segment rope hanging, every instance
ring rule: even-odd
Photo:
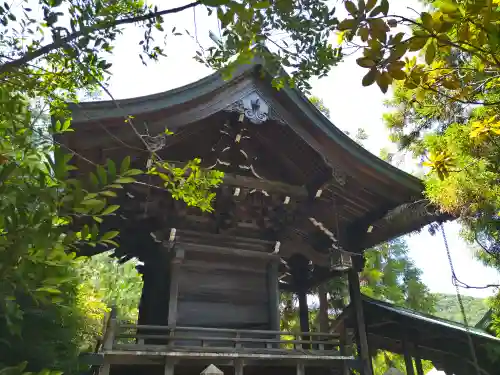
[[[473,361],[476,371],[476,375],[480,375],[481,371],[479,366],[475,349],[471,333],[468,322],[467,316],[464,307],[462,297],[460,293],[458,282],[455,272],[450,252],[446,235],[444,230],[444,226],[441,221],[440,227],[443,238],[446,251],[452,275],[452,282],[456,289],[457,298],[461,312],[467,335],[469,347]]]

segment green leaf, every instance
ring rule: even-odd
[[[111,191],[103,191],[98,194],[109,197],[115,197],[118,195],[115,192]]]
[[[384,94],[388,91],[388,88],[392,81],[392,77],[386,72],[382,72],[384,73],[378,75],[376,81],[381,90]]]
[[[255,9],[266,9],[270,7],[271,5],[269,1],[259,1],[255,3],[254,2],[253,7]]]
[[[108,173],[110,177],[111,180],[114,180],[116,177],[116,166],[113,160],[109,159],[107,159],[107,165]]]
[[[37,292],[45,292],[51,294],[61,294],[61,291],[57,289],[50,287],[41,287],[36,289]]]
[[[91,228],[90,232],[91,238],[92,240],[96,240],[99,233],[99,229],[97,225],[94,223]]]
[[[371,68],[375,66],[376,64],[374,61],[368,58],[364,57],[360,58],[359,57],[356,61],[359,66],[366,68]]]
[[[70,128],[71,124],[71,120],[69,119],[67,119],[62,126],[62,131],[66,131]]]
[[[107,175],[106,171],[103,166],[99,166],[101,165],[97,166],[97,173],[99,177],[99,179],[103,185],[107,184]]]
[[[117,183],[124,184],[137,182],[136,181],[134,178],[130,177],[121,177],[114,181]]]
[[[376,4],[377,2],[377,0],[367,0],[365,9],[366,9],[367,12],[372,10]]]
[[[114,212],[121,207],[118,205],[111,205],[107,207],[101,213],[101,215],[108,215]]]
[[[425,56],[425,60],[428,65],[431,65],[435,58],[436,54],[436,46],[434,42],[431,42],[428,46],[426,50]]]
[[[393,79],[399,80],[403,80],[406,79],[406,73],[402,70],[397,68],[393,68],[389,70],[389,73]]]
[[[345,1],[344,5],[345,5],[346,10],[353,16],[357,16],[356,15],[358,11],[358,10],[355,4],[351,1]]]
[[[432,2],[432,5],[437,8],[442,12],[448,14],[455,13],[459,8],[457,4],[454,1],[450,0],[440,0]]]
[[[18,375],[22,374],[25,369],[27,365],[27,362],[25,361],[15,366],[7,367],[3,367],[0,371],[0,375]]]
[[[92,186],[96,188],[99,186],[99,181],[96,175],[92,172],[90,172],[89,175],[89,179]]]
[[[101,205],[103,202],[102,200],[96,199],[86,199],[88,200],[84,200],[80,203],[86,206],[92,207]]]
[[[116,242],[112,240],[104,240],[101,242],[107,243],[105,244],[110,244],[116,247],[119,247],[119,244]]]
[[[362,85],[366,87],[372,85],[375,81],[377,77],[379,74],[378,70],[374,69],[372,69],[363,77],[362,81]]]
[[[422,25],[423,23],[424,28],[430,31],[434,30],[433,29],[433,20],[432,16],[428,13],[426,12],[422,12],[421,15]]]
[[[137,169],[131,169],[124,173],[124,176],[133,176],[143,174],[145,173],[141,170]]]
[[[119,235],[119,231],[110,231],[105,233],[101,236],[100,241],[108,241],[114,238]]]
[[[54,128],[56,133],[59,133],[61,131],[62,127],[61,121],[59,120],[58,119],[55,123],[55,124]]]
[[[86,237],[90,234],[90,230],[88,225],[86,223],[83,227],[81,232],[82,238],[83,239],[88,238]]]
[[[338,29],[341,31],[350,30],[356,27],[357,25],[357,21],[353,19],[345,19],[338,25]]]
[[[427,43],[428,37],[413,37],[410,42],[409,45],[409,51],[417,51],[422,49],[425,45]]]
[[[387,0],[382,0],[380,4],[381,10],[381,12],[385,15],[383,16],[387,16],[389,9],[389,1]]]
[[[120,174],[122,175],[129,169],[131,161],[130,156],[126,156],[123,160],[120,167]]]
[[[380,5],[376,7],[370,12],[369,17],[375,17],[379,14],[382,13],[383,8]]]

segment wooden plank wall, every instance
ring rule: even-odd
[[[226,328],[255,329],[270,329],[269,298],[267,283],[267,260],[245,258],[224,254],[211,254],[187,251],[180,270],[178,313],[177,324],[181,326],[192,326]]]

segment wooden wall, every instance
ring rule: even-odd
[[[176,324],[184,326],[194,326],[224,328],[259,329],[270,329],[270,317],[269,294],[267,284],[267,267],[268,261],[261,259],[252,259],[223,254],[209,254],[192,251],[185,254],[185,258],[180,268],[179,285],[178,319]]]

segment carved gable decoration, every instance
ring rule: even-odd
[[[246,117],[252,124],[261,124],[265,122],[269,119],[284,123],[284,122],[261,96],[257,91],[253,91],[242,98],[234,102],[224,109],[226,111],[239,113]]]

